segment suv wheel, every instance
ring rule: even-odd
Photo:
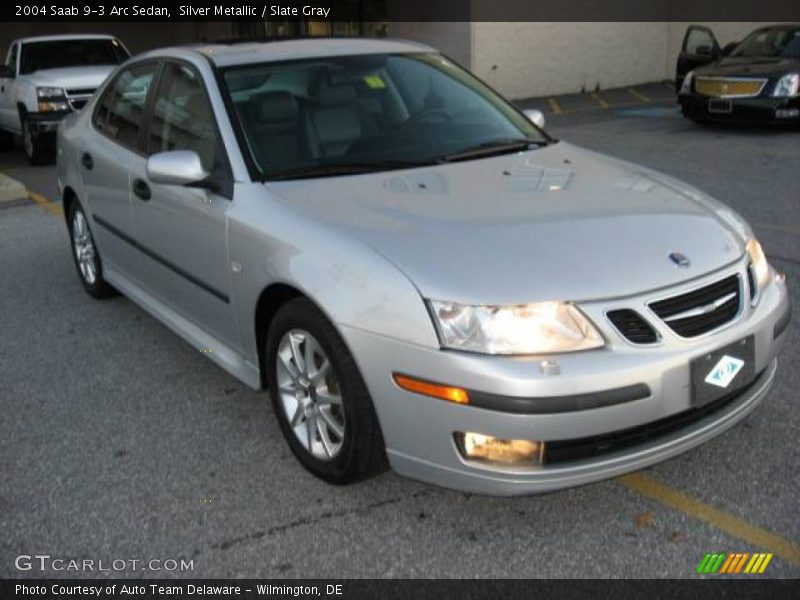
[[[268,332],[265,351],[271,401],[283,434],[292,451],[304,467],[316,476],[335,484],[343,484],[373,476],[386,468],[386,459],[382,435],[369,393],[352,356],[334,327],[310,301],[300,298],[288,302],[279,309]]]
[[[83,287],[93,298],[104,299],[118,294],[104,279],[101,259],[95,245],[88,220],[78,200],[74,200],[70,208],[69,219],[69,231],[72,248],[72,254]]]

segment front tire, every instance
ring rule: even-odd
[[[21,120],[23,150],[30,164],[35,166],[47,164],[53,161],[54,155],[53,144],[47,144],[42,135],[34,134],[32,129],[30,120],[26,115],[22,115]]]
[[[374,476],[386,468],[385,448],[380,428],[369,393],[352,356],[333,325],[308,299],[298,298],[285,303],[277,312],[267,335],[265,353],[271,402],[281,430],[292,452],[306,469],[323,480],[340,485]]]
[[[9,132],[4,130],[0,130],[0,151],[6,151],[14,149],[14,135]]]
[[[79,201],[77,199],[72,202],[69,212],[68,226],[72,250],[72,256],[82,284],[87,293],[93,297],[99,299],[109,298],[117,295],[116,290],[107,283],[103,277],[103,269],[101,260],[86,216]]]

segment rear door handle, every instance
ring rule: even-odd
[[[144,201],[149,201],[151,197],[151,190],[148,184],[143,180],[138,178],[133,181],[132,190],[135,195]]]
[[[81,161],[83,165],[87,170],[91,170],[93,167],[93,160],[91,155],[87,153],[84,153],[81,158]]]

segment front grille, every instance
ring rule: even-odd
[[[93,88],[84,88],[82,89],[70,89],[66,90],[67,95],[72,96],[90,96],[94,93],[95,89]]]
[[[621,309],[607,312],[608,318],[624,337],[630,341],[637,344],[648,344],[655,343],[658,339],[656,332],[644,318],[636,311],[629,309]]]
[[[695,90],[698,93],[706,96],[730,98],[735,97],[751,97],[759,95],[766,82],[766,79],[755,79],[711,78],[697,77],[694,84]]]
[[[87,99],[83,99],[77,100],[78,99],[73,99],[69,101],[69,103],[73,110],[78,111],[82,109],[88,101]]]
[[[699,408],[693,408],[650,423],[601,435],[569,440],[547,441],[546,446],[546,457],[545,461],[547,465],[570,463],[619,451],[655,440],[690,426],[713,414],[722,410],[742,395],[746,393],[760,381],[763,375],[763,370],[751,383]]]
[[[741,304],[741,284],[739,275],[733,275],[715,283],[687,293],[650,304],[650,309],[680,336],[688,338],[694,337],[716,329],[733,320],[739,312]]]

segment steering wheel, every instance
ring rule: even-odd
[[[427,108],[411,115],[402,125],[403,128],[419,123],[433,117],[434,118],[440,118],[447,121],[452,121],[453,118],[448,111],[442,108]]]

